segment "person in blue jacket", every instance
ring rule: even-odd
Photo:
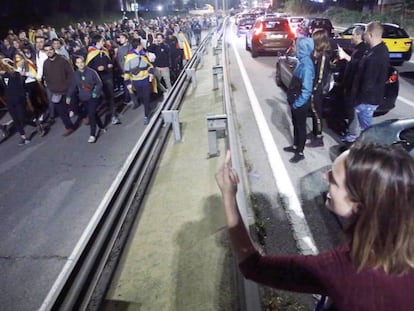
[[[315,72],[312,57],[314,47],[314,43],[311,38],[301,37],[296,40],[296,55],[298,59],[298,62],[293,74],[302,81],[302,88],[301,93],[291,106],[292,121],[293,127],[293,145],[283,148],[284,151],[289,152],[293,152],[294,156],[289,161],[292,163],[296,163],[304,159],[304,154],[303,152],[306,140],[306,120],[309,109],[310,99],[312,94]]]

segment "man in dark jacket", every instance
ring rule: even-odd
[[[355,110],[355,103],[356,93],[358,90],[358,86],[354,84],[360,61],[364,56],[368,49],[367,44],[363,41],[364,27],[358,26],[353,30],[352,37],[352,42],[355,48],[351,55],[349,55],[340,47],[338,47],[339,59],[345,59],[347,62],[344,73],[343,84],[345,100],[345,111],[344,113],[348,119],[348,127],[346,135],[340,139],[343,141],[351,143],[355,141],[357,137],[357,120]]]
[[[103,91],[105,99],[111,111],[112,117],[111,121],[113,125],[122,123],[119,119],[114,99],[114,95],[113,70],[113,65],[111,57],[108,50],[104,46],[105,40],[103,36],[98,34],[92,37],[92,45],[88,49],[88,54],[86,60],[86,65],[98,72],[99,75],[103,83]]]
[[[364,40],[370,48],[367,53],[360,62],[357,74],[354,80],[355,87],[358,87],[355,104],[356,104],[355,109],[360,126],[361,132],[371,125],[373,115],[379,104],[382,104],[384,96],[384,83],[386,82],[387,78],[389,62],[389,55],[388,50],[382,39],[383,28],[380,22],[370,22],[367,26],[364,35]]]
[[[72,96],[77,93],[79,101],[86,109],[90,127],[90,136],[88,140],[89,143],[95,143],[97,134],[96,133],[96,125],[103,130],[104,126],[98,115],[97,109],[101,101],[101,99],[103,84],[99,76],[96,71],[86,66],[84,58],[78,55],[75,59],[75,64],[78,69],[73,76],[70,89],[69,90],[69,95]],[[67,103],[70,104],[70,97],[67,97]]]
[[[44,44],[44,50],[48,57],[43,66],[43,76],[46,88],[51,93],[50,99],[63,122],[67,131],[62,136],[67,136],[73,133],[76,128],[70,119],[69,112],[66,102],[66,97],[73,74],[73,69],[70,63],[63,57],[56,54],[54,49],[51,44]]]
[[[171,87],[170,71],[171,63],[171,56],[170,47],[164,40],[164,35],[161,33],[156,33],[156,43],[149,46],[147,51],[154,53],[156,57],[154,62],[155,68],[155,75],[159,84],[160,89],[164,92],[168,91]],[[161,79],[164,79],[165,86],[161,83]]]

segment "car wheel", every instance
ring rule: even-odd
[[[276,78],[275,76],[276,84],[277,86],[282,87],[283,84],[281,79],[280,66],[278,63],[276,66]]]
[[[256,58],[258,56],[258,52],[253,43],[252,42],[251,50],[251,54],[252,58]]]

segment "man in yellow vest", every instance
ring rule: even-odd
[[[138,37],[131,40],[132,48],[125,57],[124,72],[124,79],[128,90],[134,99],[134,91],[136,94],[137,99],[143,103],[145,115],[143,124],[148,125],[151,112],[150,101],[150,89],[154,78],[153,74],[154,72],[154,68],[146,55],[140,40]],[[134,109],[139,105],[135,102]]]

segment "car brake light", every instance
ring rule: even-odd
[[[412,41],[407,41],[403,43],[407,46],[411,46],[412,45]]]
[[[261,22],[260,25],[257,29],[256,27],[254,34],[255,32],[255,35],[258,35],[262,33],[263,29],[263,25]]]
[[[398,74],[397,71],[393,71],[389,77],[387,81],[387,83],[393,83],[397,82],[398,78]]]

